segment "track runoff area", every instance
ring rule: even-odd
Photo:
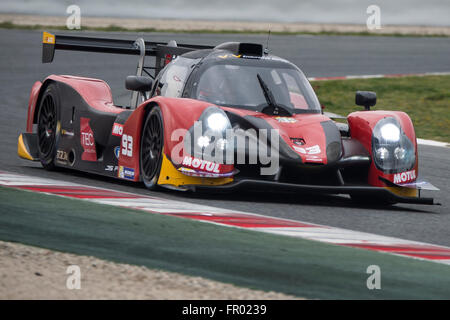
[[[188,203],[150,196],[145,196],[102,188],[86,186],[74,183],[28,176],[6,172],[0,172],[0,186],[70,198],[74,198],[92,202],[144,211],[153,214],[167,215],[230,227],[232,227],[312,240],[337,245],[370,250],[412,258],[426,260],[438,263],[450,265],[450,247],[446,247],[419,242],[338,228],[293,220],[270,217],[257,214]]]

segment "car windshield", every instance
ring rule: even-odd
[[[241,108],[258,111],[261,111],[268,103],[261,83],[258,79],[258,75],[267,87],[272,95],[276,104],[288,109],[293,113],[297,113],[320,112],[320,104],[313,90],[305,76],[297,69],[288,65],[285,67],[278,67],[254,66],[226,64],[215,64],[207,68],[201,75],[196,87],[196,99],[210,102],[217,105]]]

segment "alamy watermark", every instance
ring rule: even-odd
[[[199,170],[208,172],[213,176],[222,174],[230,165],[239,164],[260,164],[260,175],[276,175],[279,169],[279,140],[280,142],[279,130],[275,129],[249,129],[245,130],[241,129],[229,129],[217,131],[208,130],[204,130],[201,121],[196,121],[191,130],[182,129],[178,129],[172,132],[171,141],[176,143],[171,152],[171,158],[174,164],[186,167],[186,170]]]
[[[81,270],[79,266],[77,265],[70,265],[66,270],[66,274],[70,275],[67,277],[66,284],[66,288],[70,290],[77,290],[81,289]]]
[[[381,270],[379,266],[377,265],[371,265],[367,267],[366,272],[368,274],[370,274],[366,282],[366,285],[369,290],[380,289],[381,289]]]
[[[381,10],[379,6],[375,5],[369,5],[366,10],[366,13],[370,15],[369,16],[366,21],[367,28],[370,30],[377,30],[381,29]]]
[[[66,13],[70,15],[69,16],[66,21],[66,25],[67,29],[72,30],[77,29],[77,30],[81,29],[81,10],[79,6],[77,5],[69,5],[66,10]]]

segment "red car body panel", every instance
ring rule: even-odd
[[[64,75],[52,75],[45,80],[52,80],[62,82],[70,86],[76,90],[84,99],[88,105],[95,109],[99,111],[113,113],[120,113],[125,110],[121,108],[114,106],[110,87],[105,81],[97,79],[80,77]]]
[[[280,135],[287,144],[296,152],[300,155],[303,163],[316,163],[327,164],[326,145],[326,137],[323,129],[320,123],[326,121],[330,121],[330,119],[320,114],[296,114],[292,117],[297,122],[283,122],[284,117],[274,117],[263,114],[260,117],[266,120],[274,129],[278,129]],[[295,145],[291,138],[300,139],[304,140],[305,144],[300,146]]]
[[[295,114],[291,117],[283,117],[271,116],[258,112],[242,109],[223,107],[221,109],[237,114],[242,117],[248,115],[263,119],[269,123],[272,128],[279,130],[279,133],[283,140],[297,153],[298,153],[304,163],[318,163],[327,164],[326,149],[326,138],[320,123],[326,121],[330,121],[329,118],[321,114]],[[315,146],[319,146],[321,152],[313,154],[308,154],[306,150]],[[300,147],[294,144],[292,138],[297,139],[303,139],[306,143]],[[295,122],[289,121],[283,122],[287,118],[291,118],[295,120]],[[298,151],[302,149],[306,151],[304,152]]]
[[[35,82],[31,90],[28,107],[27,124],[27,132],[31,133],[33,129],[33,123],[37,122],[36,105],[37,105],[39,96],[43,93],[41,89],[45,88],[48,83],[52,81],[65,83],[77,91],[83,98],[89,106],[99,111],[116,114],[124,111],[124,109],[114,106],[110,86],[102,80],[97,79],[63,75],[51,75],[44,80],[44,82]]]
[[[35,115],[35,111],[36,105],[40,92],[41,86],[42,88],[42,84],[39,80],[33,84],[30,95],[28,106],[27,123],[26,130],[29,134],[33,132],[33,126]]]
[[[176,98],[170,98],[157,96],[142,103],[131,115],[125,123],[123,129],[123,135],[132,136],[134,141],[140,142],[141,133],[146,109],[147,106],[154,104],[159,106],[163,115],[164,123],[164,152],[168,158],[177,163],[181,162],[183,158],[175,159],[171,159],[172,149],[181,142],[182,135],[179,140],[173,140],[171,133],[178,129],[188,130],[196,120],[197,121],[204,110],[212,104],[192,99]],[[133,152],[131,157],[127,155],[122,155],[119,159],[119,166],[135,169],[135,181],[139,181],[139,157],[133,155],[139,155],[140,143],[133,143]],[[188,112],[180,112],[181,109],[190,111]]]

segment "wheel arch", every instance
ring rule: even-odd
[[[113,105],[111,90],[108,84],[102,80],[98,79],[86,78],[73,76],[51,75],[40,84],[40,82],[36,82],[31,91],[29,106],[29,113],[27,127],[27,132],[32,132],[33,124],[37,124],[37,117],[43,93],[51,83],[60,83],[65,84],[73,88],[91,108],[95,109],[101,112],[114,113],[119,113],[124,110]],[[40,86],[39,90],[36,101],[33,105],[34,96],[36,96],[35,87]]]
[[[39,117],[42,111],[46,111],[46,109],[41,110],[41,104],[49,98],[51,99],[53,104],[54,110],[54,135],[52,139],[52,145],[48,151],[41,152],[40,138],[40,134],[39,127],[40,123],[37,125],[38,149],[39,158],[41,163],[45,169],[50,170],[54,170],[56,166],[55,160],[59,142],[60,138],[60,114],[61,110],[60,103],[60,97],[58,93],[57,89],[49,91],[48,92],[48,88],[55,82],[50,81],[43,85],[39,93],[39,98],[36,111],[35,110],[36,124],[40,121]]]
[[[30,97],[30,103],[29,107],[30,113],[27,126],[27,132],[32,132],[33,125],[37,123],[37,119],[43,94],[51,83],[55,83],[57,82],[52,79],[48,79],[48,77],[40,86],[38,94],[35,102],[33,106],[32,102],[32,98],[34,97]],[[31,96],[33,96],[33,88],[32,91]]]
[[[151,101],[144,106],[144,111],[142,114],[142,119],[140,131],[139,148],[139,154],[135,154],[139,161],[137,170],[138,169],[140,180],[144,183],[147,188],[152,190],[157,188],[161,169],[165,157],[164,153],[166,136],[165,132],[166,132],[163,110],[157,102]],[[159,161],[157,165],[156,172],[150,180],[146,181],[145,174],[142,170],[144,165],[141,162],[143,156],[143,152],[144,136],[146,128],[147,121],[149,121],[152,111],[157,108],[159,109],[160,118],[162,134],[162,145],[159,149],[161,153]]]
[[[144,123],[147,115],[153,108],[157,106],[161,108],[159,103],[152,101],[146,101],[133,111],[129,118],[124,122],[122,137],[125,135],[133,137],[132,156],[125,155],[121,155],[118,162],[119,170],[121,166],[122,167],[131,168],[134,170],[134,178],[129,180],[137,181],[141,181],[140,172],[140,148],[142,135],[144,128]],[[122,148],[123,140],[120,146]]]
[[[132,181],[140,181],[140,176],[139,171],[140,167],[139,158],[141,137],[145,118],[149,111],[156,106],[160,108],[162,113],[164,130],[164,153],[166,156],[170,155],[173,148],[180,141],[172,141],[172,133],[177,129],[183,129],[188,130],[200,116],[204,109],[212,104],[191,99],[177,98],[172,98],[157,96],[146,101],[139,105],[133,112],[124,124],[123,131],[123,135],[132,136],[133,138],[132,156],[119,157],[119,168],[124,167],[133,169],[135,173]]]

